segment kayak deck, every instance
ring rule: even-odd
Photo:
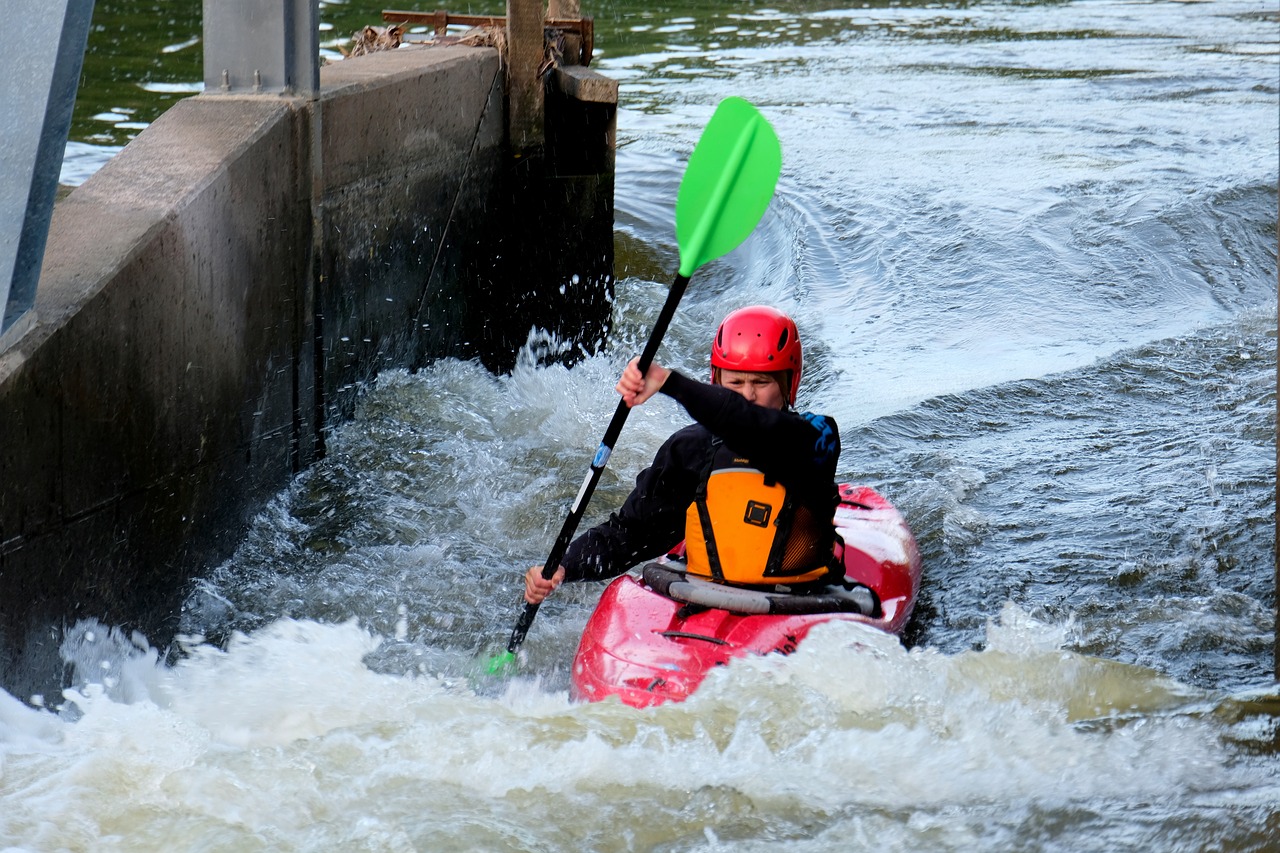
[[[879,595],[882,613],[875,617],[847,612],[789,614],[732,612],[724,609],[699,607],[661,595],[630,574],[621,576],[608,586],[586,626],[574,660],[572,678],[574,697],[579,700],[598,701],[616,694],[625,704],[641,707],[682,700],[695,691],[710,670],[746,654],[792,653],[814,625],[834,620],[856,621],[896,634],[906,626],[918,591],[921,567],[918,549],[908,526],[893,505],[869,487],[843,485],[834,523],[844,543],[842,556],[847,581],[867,585]]]

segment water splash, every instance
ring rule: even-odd
[[[1071,626],[1039,622],[1010,604],[990,626],[988,649],[954,655],[904,647],[888,635],[844,622],[820,626],[792,656],[744,659],[714,673],[690,701],[641,711],[610,702],[581,706],[529,679],[516,679],[496,698],[479,697],[463,679],[379,674],[364,661],[385,640],[356,625],[281,620],[220,647],[196,645],[173,667],[157,667],[147,653],[135,658],[150,668],[144,688],[124,693],[93,683],[67,693],[73,716],[0,703],[0,840],[40,849],[63,847],[165,849],[196,843],[333,848],[357,840],[387,849],[402,845],[458,850],[482,837],[499,846],[555,845],[572,837],[595,838],[593,849],[697,848],[702,845],[785,837],[848,837],[850,822],[887,829],[896,838],[928,839],[943,814],[953,817],[949,835],[998,806],[1034,821],[1088,802],[1151,810],[1154,821],[1177,826],[1179,805],[1212,801],[1244,817],[1256,814],[1257,800],[1232,801],[1237,790],[1280,791],[1280,770],[1235,749],[1208,710],[1223,698],[1187,688],[1155,673],[1062,650]],[[549,796],[557,802],[557,822],[520,820],[517,816]],[[74,660],[91,672],[100,653]]]

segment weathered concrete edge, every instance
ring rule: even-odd
[[[304,258],[312,219],[300,179],[298,110],[279,100],[237,104],[190,99],[175,106],[55,211],[32,327],[14,344],[22,359],[9,358],[0,381],[0,476],[7,485],[0,499],[0,631],[6,674],[56,671],[57,633],[39,626],[92,614],[145,630],[175,611],[182,578],[195,553],[217,553],[226,521],[250,504],[225,498],[238,492],[255,501],[287,480],[291,469],[296,312],[282,324],[276,306],[296,301],[305,282]],[[261,222],[281,222],[287,238],[262,240]],[[254,163],[273,164],[261,174]]]
[[[438,231],[406,253],[401,238],[408,209],[411,230],[441,214],[421,207],[434,198],[459,208],[462,174],[477,182],[474,211],[483,211],[501,168],[503,118],[495,51],[463,48],[375,55],[325,68],[318,123],[309,103],[273,97],[202,96],[182,101],[58,207],[33,323],[6,336],[0,371],[0,661],[3,682],[56,665],[56,636],[43,630],[44,619],[92,615],[146,630],[176,614],[175,583],[213,555],[229,553],[246,517],[308,462],[311,442],[324,425],[313,396],[320,363],[329,387],[344,380],[333,371],[367,372],[367,353],[331,360],[322,349],[341,330],[314,326],[326,304],[355,311],[347,321],[367,325],[366,306],[388,304],[377,294],[329,294],[348,260],[394,249],[401,269],[439,268],[436,279],[460,267],[455,247],[478,243],[474,234]],[[405,307],[389,321],[410,338],[430,277],[418,275],[395,299]],[[380,148],[341,144],[350,137],[333,117],[346,111],[374,123],[358,134],[383,141]],[[351,245],[328,245],[341,218],[364,222],[367,228]],[[423,101],[433,90],[453,103],[453,110],[434,117]],[[355,287],[395,288],[396,269],[377,281],[367,274]],[[420,341],[395,355],[409,359],[423,347]],[[322,258],[309,260],[308,244],[323,245]],[[351,198],[363,198],[365,210],[349,211]],[[325,135],[312,146],[315,127]]]
[[[290,119],[291,103],[280,99],[243,99],[230,110],[230,99],[206,100],[193,97],[177,103],[57,207],[51,227],[36,306],[36,320],[25,333],[0,339],[0,383],[6,381],[12,369],[56,335],[103,290],[112,284],[133,261],[152,248],[161,231],[172,226],[184,212],[200,205],[209,186],[224,176],[230,162],[254,155],[253,147],[272,126]],[[227,126],[226,118],[234,120],[234,129]]]

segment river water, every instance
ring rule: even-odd
[[[546,356],[564,346],[535,333],[511,376],[454,360],[379,377],[354,420],[331,435],[328,457],[274,500],[229,562],[210,571],[184,609],[184,654],[168,665],[144,639],[93,622],[73,626],[66,648],[77,686],[63,697],[0,697],[0,847],[25,850],[862,850],[1280,850],[1280,697],[1273,678],[1279,36],[1272,0],[795,4],[618,1],[587,4],[597,23],[597,68],[621,81],[617,191],[618,281],[612,340],[568,369]],[[842,479],[874,484],[901,508],[919,537],[925,565],[923,594],[903,641],[846,625],[816,632],[792,657],[748,660],[717,672],[689,702],[644,711],[568,701],[568,663],[600,586],[567,587],[541,609],[515,679],[486,679],[477,666],[502,645],[517,613],[522,568],[544,558],[613,408],[612,381],[652,324],[676,265],[671,212],[684,161],[719,97],[748,97],[775,125],[784,151],[783,179],[759,229],[743,248],[695,275],[659,359],[703,376],[709,332],[725,310],[749,302],[772,302],[796,316],[807,344],[802,406],[834,415],[843,429]],[[100,2],[67,170],[83,177],[199,79],[198,3]],[[632,415],[586,521],[604,517],[683,414],[661,398]],[[322,3],[327,50],[381,9]]]

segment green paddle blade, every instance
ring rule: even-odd
[[[518,666],[517,659],[514,653],[505,651],[490,659],[485,669],[485,674],[492,676],[504,676],[514,674]]]
[[[679,274],[688,278],[703,264],[736,248],[755,228],[772,198],[781,168],[781,150],[775,131],[753,105],[738,97],[728,97],[720,103],[690,157],[679,189],[676,208],[676,234],[680,252]]]

